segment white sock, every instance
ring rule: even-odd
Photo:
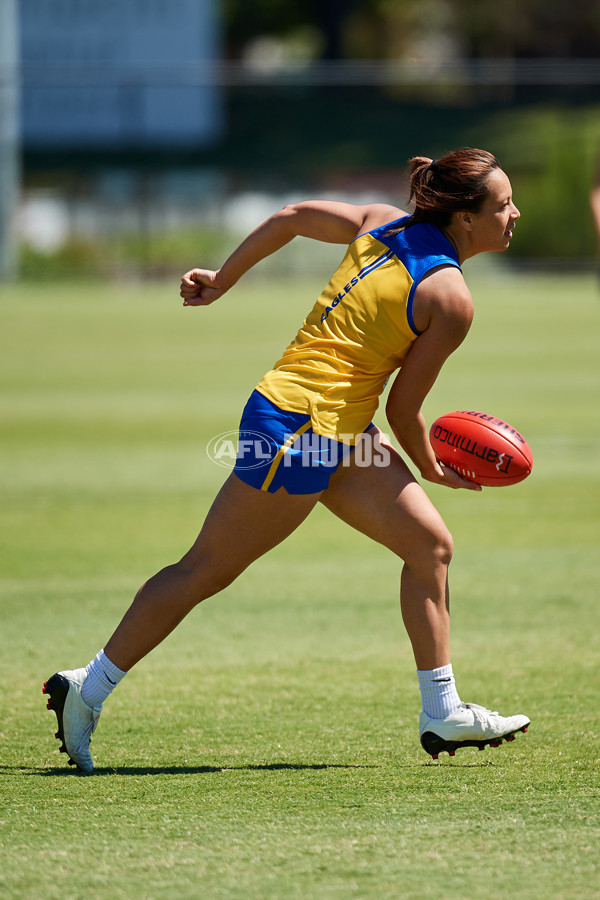
[[[429,717],[442,719],[452,714],[461,706],[461,701],[457,692],[451,663],[448,665],[430,670],[417,670],[423,710]]]
[[[86,667],[87,677],[84,682],[81,691],[81,697],[86,704],[91,707],[99,707],[116,686],[127,673],[113,664],[102,649]]]

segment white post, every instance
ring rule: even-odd
[[[14,219],[19,192],[20,170],[19,143],[19,56],[17,18],[17,0],[0,0],[0,280],[7,280],[15,278],[17,273],[17,246]]]

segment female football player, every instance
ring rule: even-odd
[[[181,560],[157,573],[144,584],[104,649],[84,668],[56,673],[43,687],[58,718],[58,734],[71,761],[84,773],[94,770],[88,744],[106,697],[131,667],[158,645],[197,604],[231,584],[248,566],[291,534],[319,502],[341,519],[388,548],[402,560],[401,610],[415,656],[422,701],[420,736],[423,748],[435,758],[443,750],[453,754],[458,747],[501,743],[530,724],[524,714],[506,718],[479,705],[461,702],[450,663],[449,636],[448,567],[452,556],[452,539],[441,517],[401,456],[383,438],[371,421],[387,379],[396,372],[385,408],[389,425],[405,455],[424,480],[452,488],[481,489],[440,463],[432,449],[421,408],[446,359],[463,342],[473,318],[473,302],[460,267],[478,253],[508,249],[519,213],[513,201],[509,179],[490,152],[464,148],[437,160],[417,156],[409,162],[413,215],[389,205],[312,201],[287,206],[270,217],[245,239],[218,271],[194,269],[182,276],[181,295],[186,307],[203,307],[220,300],[252,266],[299,235],[348,247],[342,262],[284,354],[258,384],[243,411],[237,463],[211,507],[197,540]],[[265,436],[254,456],[254,434]]]

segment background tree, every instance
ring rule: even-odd
[[[499,57],[597,57],[600,46],[600,0],[578,0],[575,8],[561,0],[508,0],[501,4],[487,0],[357,0],[257,0],[250,4],[244,0],[224,0],[226,52],[230,58],[240,58],[248,44],[263,36],[275,37],[284,42],[292,41],[296,34],[312,35],[312,41],[305,41],[308,55],[329,59],[347,58],[382,59],[418,55],[429,35],[440,35],[450,40],[468,58]]]

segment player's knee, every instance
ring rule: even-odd
[[[421,534],[416,546],[406,560],[412,567],[420,569],[425,573],[443,567],[447,568],[451,561],[453,553],[453,542],[452,535],[442,522],[434,528],[428,529]]]
[[[231,584],[239,573],[230,569],[221,562],[208,559],[200,559],[192,563],[184,560],[177,564],[178,573],[180,578],[186,585],[186,593],[190,600],[191,606],[196,605],[204,600],[217,594]]]
[[[432,551],[435,562],[440,565],[448,567],[452,559],[454,547],[452,533],[444,526],[435,533],[432,545]]]

